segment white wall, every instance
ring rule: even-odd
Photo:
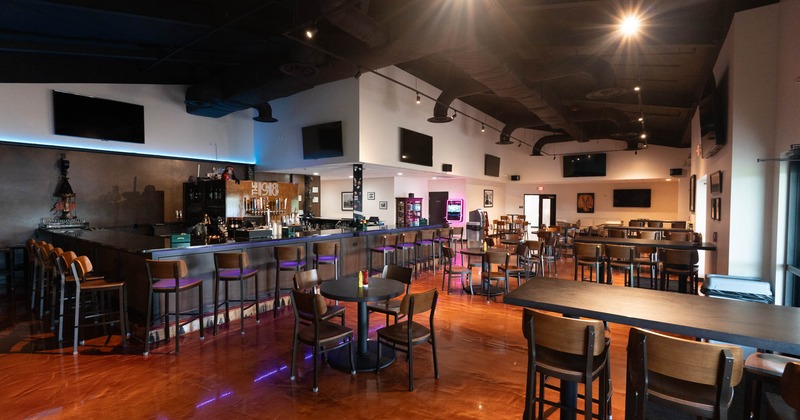
[[[57,146],[93,150],[102,150],[153,155],[248,163],[254,163],[252,110],[236,112],[220,118],[210,118],[188,114],[185,109],[184,98],[186,86],[172,85],[59,84],[16,84],[0,84],[0,141]],[[141,144],[53,135],[52,90],[142,105],[144,109],[145,123],[145,143]]]
[[[281,169],[309,167],[338,163],[359,163],[359,120],[358,113],[359,107],[357,81],[353,78],[318,86],[297,94],[270,102],[274,117],[280,121],[276,123],[256,123],[254,133],[256,171],[280,172]],[[341,120],[342,127],[344,156],[338,157],[308,160],[303,160],[302,141],[302,127]]]
[[[448,199],[461,199],[465,200],[465,204],[463,210],[463,221],[450,221],[450,226],[465,226],[468,219],[468,212],[475,208],[467,208],[466,205],[466,179],[462,178],[457,179],[451,178],[446,179],[438,179],[428,181],[428,192],[448,192]]]

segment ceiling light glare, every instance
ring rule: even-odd
[[[625,36],[635,36],[640,31],[641,25],[641,21],[638,16],[630,15],[622,19],[620,23],[619,28],[620,32]]]
[[[404,174],[402,172],[398,172],[397,174],[398,176],[402,176]]]

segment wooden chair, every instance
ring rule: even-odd
[[[544,276],[544,270],[542,256],[544,253],[544,242],[537,240],[527,240],[525,244],[528,251],[527,259],[529,267],[534,277],[538,272],[542,276]]]
[[[323,282],[319,277],[317,269],[295,272],[293,279],[294,285],[294,290],[305,292],[318,293],[318,288]],[[322,320],[327,321],[334,317],[341,317],[341,325],[345,325],[345,307],[338,305],[330,305],[326,303],[325,311],[320,311],[319,315]],[[311,321],[312,315],[309,313],[299,312],[300,320]]]
[[[454,244],[453,248],[455,249],[461,247],[463,248],[463,243],[466,238],[464,236],[464,226],[457,226],[452,228],[451,239],[453,244]]]
[[[663,222],[661,221],[656,221],[650,220],[648,221],[647,222],[647,227],[663,228]]]
[[[682,229],[686,229],[687,227],[687,222],[685,221],[674,221],[670,223],[671,228]]]
[[[259,300],[258,285],[258,268],[249,267],[249,258],[246,252],[219,252],[214,254],[215,275],[214,290],[214,319],[213,335],[217,334],[218,321],[217,314],[220,306],[225,305],[224,319],[226,324],[230,324],[229,291],[229,283],[238,281],[239,289],[240,323],[240,333],[244,336],[244,313],[246,308],[254,306],[256,322],[260,322],[258,307]],[[252,299],[246,299],[245,280],[253,279],[255,294]],[[224,301],[219,302],[220,284],[224,284]]]
[[[408,391],[414,391],[413,374],[413,347],[425,343],[431,343],[435,378],[439,380],[439,374],[436,349],[434,322],[435,311],[438,298],[438,292],[435,288],[426,292],[406,294],[402,300],[399,310],[406,317],[406,321],[382,328],[377,331],[378,351],[376,363],[376,374],[380,374],[381,345],[390,345],[396,350],[407,353],[409,382]],[[427,326],[415,321],[414,317],[429,311],[429,321]]]
[[[188,269],[184,260],[154,260],[146,259],[146,265],[148,276],[149,290],[145,329],[145,346],[144,355],[149,355],[149,334],[152,323],[153,299],[156,299],[155,294],[164,295],[163,315],[164,337],[167,342],[169,341],[170,314],[175,316],[175,355],[179,354],[179,338],[183,326],[198,318],[200,327],[200,339],[204,340],[203,303],[203,278],[188,278]],[[181,296],[196,287],[198,294],[198,303],[197,310],[193,312],[181,310]],[[170,310],[169,295],[174,293],[175,299],[174,311]],[[192,315],[191,319],[181,321],[181,315]]]
[[[509,266],[510,254],[506,252],[489,251],[484,253],[482,260],[481,279],[482,289],[486,296],[488,303],[493,293],[491,282],[495,280],[495,286],[494,293],[497,294],[496,290],[500,287],[499,284],[502,280],[504,284],[503,289],[507,294],[508,290],[508,271],[500,271],[499,267],[504,265]]]
[[[796,362],[787,364],[780,381],[780,399],[777,395],[771,394],[767,394],[769,413],[769,419],[792,420],[800,419],[800,363]]]
[[[468,283],[470,289],[470,293],[475,293],[472,289],[472,279],[471,281],[472,272],[471,268],[455,265],[454,266],[455,252],[452,248],[445,246],[442,251],[443,266],[442,283],[442,288],[444,291],[445,278],[447,282],[447,292],[448,296],[450,293],[452,277],[455,276],[461,277],[462,289],[466,289]]]
[[[306,293],[296,290],[292,290],[291,295],[293,311],[295,315],[290,380],[294,381],[296,377],[296,364],[298,343],[302,343],[313,347],[313,353],[312,357],[313,363],[313,392],[318,392],[318,371],[319,355],[342,347],[347,346],[350,357],[351,376],[356,374],[353,357],[353,348],[354,337],[352,329],[323,320],[321,314],[325,313],[327,306],[324,299],[321,295],[313,293]],[[301,326],[301,321],[310,320],[310,325]]]
[[[386,315],[386,321],[385,325],[389,326],[389,319],[391,315],[394,319],[395,324],[402,315],[400,312],[401,299],[391,299],[386,301],[367,304],[368,315],[372,312],[382,313]],[[385,278],[396,280],[406,285],[406,296],[410,291],[410,286],[412,281],[413,271],[411,268],[392,265],[386,265],[383,270],[382,277]]]
[[[746,415],[751,415],[750,419],[757,420],[760,418],[761,400],[763,393],[762,384],[766,383],[776,386],[780,384],[781,378],[787,365],[793,362],[800,363],[800,359],[790,356],[770,353],[756,352],[746,358],[744,365],[745,396],[744,405],[744,411]]]
[[[628,224],[629,227],[644,227],[645,223],[644,221],[640,220],[630,220]]]
[[[606,339],[603,321],[576,319],[525,308],[523,312],[522,325],[523,332],[528,344],[528,366],[526,386],[526,405],[523,417],[532,420],[538,404],[538,418],[544,418],[544,405],[556,406],[563,410],[568,409],[561,404],[545,399],[545,389],[553,386],[547,384],[548,378],[554,378],[564,381],[584,384],[584,410],[575,410],[588,418],[595,417],[605,420],[610,413],[611,381],[610,377],[609,354],[610,340]],[[599,394],[595,399],[592,385],[595,380],[599,380]],[[597,414],[593,414],[592,405],[595,401],[598,406]],[[538,397],[536,395],[538,382]]]
[[[500,265],[499,267],[500,271],[505,271],[508,277],[513,276],[517,277],[518,287],[521,285],[521,277],[524,275],[526,282],[528,281],[530,269],[528,262],[528,249],[526,243],[518,243],[515,248],[516,264],[514,265]],[[508,290],[508,285],[506,285],[506,289]]]
[[[620,245],[605,245],[605,261],[607,276],[606,283],[613,284],[612,272],[614,268],[622,269],[624,274],[624,286],[633,286],[636,246]]]
[[[661,263],[661,290],[669,290],[669,282],[671,274],[679,277],[679,281],[687,281],[687,293],[697,294],[698,290],[699,276],[699,269],[697,265],[699,260],[697,250],[688,250],[662,249],[659,256]]]
[[[434,257],[435,257],[435,241],[434,243],[435,230],[430,229],[419,230],[415,243],[415,249],[416,263],[421,264],[423,269],[427,270],[431,269],[434,275],[436,274],[436,269]],[[415,269],[418,274],[420,269]]]
[[[603,254],[602,245],[596,244],[577,243],[575,246],[575,257],[574,255],[575,267],[574,280],[578,281],[578,270],[580,267],[580,277],[582,281],[586,281],[584,274],[584,268],[589,267],[590,269],[588,281],[593,281],[592,272],[599,281]]]
[[[626,238],[627,236],[627,230],[623,229],[607,229],[608,235],[608,237],[615,238]]]
[[[452,236],[453,232],[452,228],[446,227],[448,228],[442,228],[436,229],[434,237],[434,250],[435,254],[434,257],[439,259],[438,263],[440,266],[443,264],[442,257],[442,250],[444,246],[452,247]]]
[[[727,419],[732,400],[733,388],[741,381],[743,368],[742,351],[738,345],[715,344],[673,337],[632,327],[629,333],[627,360],[626,419],[645,419],[645,405],[648,401],[692,415],[706,418]]]
[[[111,281],[101,278],[87,276],[93,269],[92,263],[87,256],[77,256],[70,264],[76,287],[75,300],[73,354],[78,354],[79,334],[80,327],[96,327],[100,325],[107,325],[116,324],[120,330],[123,348],[127,346],[127,298],[124,281]],[[99,298],[111,298],[116,294],[117,311],[106,309],[112,299],[95,300]],[[89,295],[93,296],[93,303],[96,308],[93,312],[88,309],[89,302],[84,300]]]

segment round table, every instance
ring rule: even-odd
[[[482,258],[485,252],[500,252],[505,253],[509,252],[505,249],[495,247],[489,248],[485,251],[479,247],[475,247],[473,248],[465,248],[459,251],[463,255],[467,255],[468,259],[467,266],[469,266],[469,262],[471,257],[480,257]],[[492,285],[489,291],[490,295],[503,294],[504,290],[500,288]],[[487,294],[483,289],[483,281],[481,283],[475,294]],[[464,286],[464,291],[473,294],[472,290],[471,290]]]
[[[399,281],[377,277],[369,277],[368,287],[358,288],[358,279],[354,276],[348,276],[338,280],[323,282],[320,288],[320,293],[325,297],[330,299],[351,302],[357,302],[358,311],[357,326],[357,348],[354,361],[356,371],[360,372],[377,370],[377,353],[378,343],[367,339],[369,326],[367,302],[381,302],[399,296],[405,292],[405,285]],[[331,351],[328,358],[331,366],[346,371],[351,371],[347,346]],[[381,368],[388,366],[395,360],[394,352],[390,347],[381,351]]]

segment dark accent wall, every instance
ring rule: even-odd
[[[32,237],[42,218],[50,218],[58,216],[51,209],[58,199],[53,196],[60,173],[58,164],[63,152],[70,163],[68,178],[76,196],[77,207],[75,215],[88,221],[91,227],[129,227],[176,221],[175,211],[182,209],[182,184],[197,173],[199,164],[202,177],[214,167],[233,166],[238,179],[246,179],[247,165],[174,158],[162,158],[100,152],[77,151],[53,148],[0,144],[0,244],[20,244]]]

